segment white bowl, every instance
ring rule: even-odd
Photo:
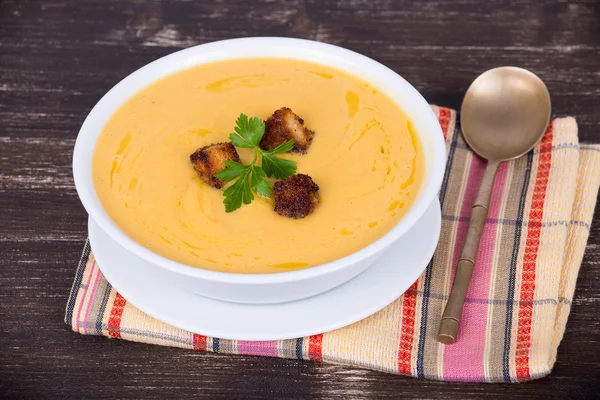
[[[73,170],[76,189],[85,209],[104,232],[127,250],[152,264],[163,279],[200,295],[222,300],[246,303],[272,303],[297,300],[323,292],[343,283],[359,274],[375,262],[387,248],[395,243],[420,219],[435,199],[442,182],[446,162],[444,141],[440,126],[429,105],[416,89],[394,71],[367,57],[336,46],[305,40],[286,38],[242,38],[209,43],[182,50],[157,60],[139,69],[114,86],[96,105],[83,123],[75,144],[73,159]],[[110,116],[131,96],[154,81],[180,70],[206,63],[224,60],[251,57],[299,59],[330,66],[358,76],[386,94],[400,106],[411,120],[420,138],[425,156],[425,173],[421,189],[414,204],[398,224],[382,237],[357,252],[331,262],[303,270],[270,274],[241,274],[210,271],[182,264],[161,256],[137,243],[121,230],[105,211],[95,191],[92,176],[92,157],[97,139]]]

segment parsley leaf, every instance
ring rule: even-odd
[[[223,193],[226,212],[231,212],[236,210],[244,204],[250,204],[254,198],[253,192],[261,196],[271,198],[272,188],[270,182],[265,178],[272,177],[279,179],[284,179],[294,174],[297,168],[296,162],[276,157],[275,155],[289,151],[294,147],[295,139],[288,141],[271,150],[263,150],[258,146],[265,132],[265,123],[257,117],[250,118],[244,114],[240,114],[236,122],[235,132],[230,134],[231,143],[236,147],[254,149],[254,159],[248,166],[231,160],[225,160],[225,167],[213,176],[230,183],[235,180]],[[262,154],[262,166],[255,165],[259,154]]]
[[[235,183],[226,189],[223,194],[225,198],[223,202],[225,206],[226,212],[231,212],[241,207],[242,203],[246,204],[250,204],[254,198],[250,186],[248,176],[251,169],[246,169],[246,170]]]
[[[263,121],[256,117],[250,118],[242,112],[236,121],[235,133],[231,133],[229,137],[232,143],[235,147],[246,148],[254,148],[258,146],[264,134],[265,129],[265,125]]]
[[[268,181],[265,179],[266,175],[262,167],[252,166],[251,186],[254,191],[258,194],[264,197],[269,198],[271,197],[271,187]]]
[[[262,152],[262,168],[268,177],[274,176],[277,179],[284,179],[290,176],[295,174],[297,167],[296,162],[289,160],[278,158],[267,152]]]
[[[263,151],[263,153],[274,154],[276,154],[288,152],[292,149],[295,143],[295,139],[291,139],[288,141],[283,143],[275,148],[275,149]]]
[[[230,160],[226,160],[225,163],[227,167],[221,170],[214,175],[218,179],[223,180],[229,182],[238,177],[245,172],[249,168],[240,163]]]

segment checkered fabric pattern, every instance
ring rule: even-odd
[[[247,354],[346,364],[422,378],[455,381],[523,382],[549,374],[556,359],[558,346],[563,336],[595,206],[600,179],[600,145],[581,145],[578,140],[576,121],[572,117],[553,120],[540,143],[523,158],[501,164],[494,185],[491,203],[463,313],[460,333],[456,344],[443,346],[436,339],[440,318],[451,287],[454,270],[466,233],[470,211],[486,162],[472,153],[461,136],[457,115],[453,110],[432,106],[446,139],[448,159],[446,173],[440,192],[442,211],[442,230],[437,250],[425,272],[402,296],[374,315],[342,329],[293,340],[257,342],[218,339],[175,328],[150,317],[129,303],[107,283],[86,243],[67,306],[65,321],[76,332],[168,346],[232,354]]]

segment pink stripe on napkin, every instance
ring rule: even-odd
[[[444,354],[444,378],[448,380],[465,380],[480,381],[484,375],[484,357],[488,304],[484,302],[480,303],[465,303],[461,321],[461,327],[457,341],[453,346],[446,346]],[[489,287],[497,228],[497,224],[486,224],[481,240],[471,284],[466,294],[467,298],[477,298],[486,299],[489,294]],[[496,220],[500,214],[501,202],[506,182],[507,170],[507,164],[502,164],[499,169],[493,187],[493,194],[490,204],[488,215],[489,219]],[[471,184],[477,189],[484,173],[486,165],[486,161],[474,156],[468,184],[467,194],[472,195]],[[469,216],[474,199],[465,199],[462,205],[461,216]],[[462,245],[455,248],[455,261],[456,266]],[[465,231],[460,237],[465,237],[468,224],[466,220],[460,227]]]
[[[277,349],[278,343],[277,341],[238,341],[238,351],[240,354],[268,356],[277,357],[278,353]]]

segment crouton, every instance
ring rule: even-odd
[[[225,161],[230,160],[240,162],[240,158],[234,146],[228,142],[223,142],[209,145],[199,149],[189,156],[194,169],[198,172],[201,179],[213,187],[219,189],[227,182],[217,179],[214,175],[218,172],[226,167]]]
[[[265,122],[265,131],[259,146],[265,150],[271,150],[293,138],[295,142],[291,152],[305,154],[312,141],[315,133],[304,126],[304,120],[297,115],[289,108],[283,107],[274,112]]]
[[[314,211],[319,202],[319,186],[314,182],[310,176],[303,174],[297,174],[282,180],[275,182],[273,191],[273,195],[275,203],[274,211],[281,215],[289,218],[298,219],[306,217]]]

